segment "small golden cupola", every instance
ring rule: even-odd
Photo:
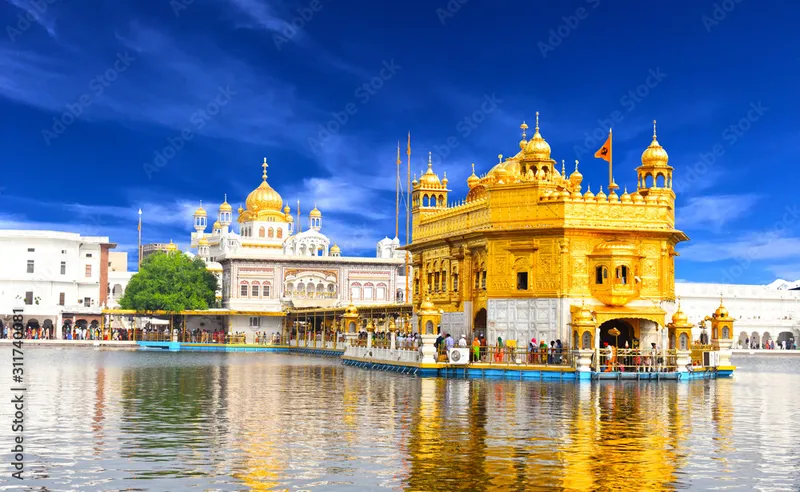
[[[170,243],[166,245],[166,251],[170,252],[174,252],[178,251],[178,246],[171,240],[170,239]]]
[[[330,253],[332,257],[333,256],[337,257],[341,255],[341,250],[339,246],[335,243],[334,244],[330,249]]]
[[[480,183],[480,179],[475,173],[475,165],[476,164],[472,163],[472,174],[468,177],[467,182],[468,188],[471,189],[475,186]]]
[[[195,230],[199,233],[205,230],[207,226],[207,211],[202,207],[202,200],[199,206],[193,214],[193,218],[194,226]]]
[[[535,131],[533,137],[527,142],[525,150],[526,158],[543,161],[546,160],[550,160],[551,151],[551,147],[545,140],[540,133],[539,124],[539,113],[536,111],[536,122]]]
[[[420,187],[431,188],[437,188],[441,186],[441,182],[438,176],[433,172],[432,167],[432,154],[433,153],[429,152],[428,163],[427,171],[420,177],[419,184]]]
[[[673,168],[668,164],[669,158],[667,153],[657,140],[656,125],[655,119],[653,122],[653,135],[651,143],[644,151],[641,157],[641,166],[637,167],[638,183],[638,192],[644,195],[652,194],[665,195],[670,195],[674,200],[674,193],[672,190],[672,174]]]
[[[227,201],[227,196],[225,193],[223,203],[219,206],[218,213],[218,223],[228,226],[232,223],[232,207]]]
[[[317,207],[315,202],[314,208],[309,212],[309,226],[311,230],[319,231],[321,228],[322,213]]]
[[[446,175],[444,184],[434,172],[432,168],[432,153],[429,151],[428,162],[428,168],[426,172],[420,176],[419,182],[415,179],[412,183],[413,187],[412,192],[412,207],[415,209],[446,208],[447,200],[447,196],[449,191],[446,186],[447,182]]]

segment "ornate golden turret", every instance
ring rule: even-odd
[[[674,200],[675,196],[672,190],[672,174],[673,168],[668,165],[668,155],[666,151],[659,143],[657,139],[656,128],[656,122],[654,119],[653,124],[653,136],[652,141],[642,154],[641,160],[642,164],[637,168],[638,180],[638,192],[643,195],[650,195],[663,196],[664,203],[671,205]]]

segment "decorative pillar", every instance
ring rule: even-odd
[[[679,301],[677,311],[672,317],[672,321],[667,326],[670,342],[674,341],[674,347],[670,347],[676,349],[676,360],[677,372],[688,372],[688,367],[691,363],[691,354],[692,330],[693,324],[689,322],[687,317],[680,307]]]
[[[373,334],[375,330],[375,326],[372,319],[370,318],[368,322],[366,327],[367,333],[367,349],[371,349],[373,346]]]
[[[733,330],[734,318],[730,317],[727,309],[725,308],[721,298],[720,305],[714,313],[711,321],[712,329],[711,345],[714,350],[718,351],[719,355],[719,366],[731,367],[731,350],[733,343]]]
[[[422,343],[422,357],[421,362],[424,364],[432,364],[436,362],[436,350],[434,346],[435,341],[438,336],[439,326],[441,320],[441,316],[440,312],[436,310],[434,305],[430,298],[430,295],[426,295],[418,310],[417,314]]]
[[[576,351],[578,358],[576,368],[579,373],[587,373],[586,378],[591,371],[591,367],[592,355],[596,352],[592,347],[596,344],[597,330],[595,318],[591,310],[586,307],[584,302],[580,307],[572,306],[572,321],[570,324],[572,328],[572,338],[573,344],[577,344],[572,349]],[[592,341],[589,345],[589,348],[584,348],[582,342],[585,333],[589,334]]]
[[[341,320],[342,326],[342,330],[345,334],[348,346],[354,346],[358,336],[358,320],[359,316],[357,308],[352,303],[346,308]]]
[[[390,350],[394,351],[397,347],[396,340],[396,333],[397,327],[394,318],[390,318],[388,324],[388,328],[390,335]]]

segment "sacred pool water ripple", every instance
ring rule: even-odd
[[[263,353],[171,353],[70,348],[26,348],[25,482],[11,479],[10,454],[4,451],[7,472],[0,477],[0,488],[7,490],[244,490],[619,490],[725,489],[730,490],[800,490],[800,357],[736,357],[739,368],[733,379],[716,381],[567,383],[500,380],[426,379],[341,366],[338,360]],[[10,405],[2,405],[3,428],[10,429]],[[1,401],[11,399],[7,384]]]

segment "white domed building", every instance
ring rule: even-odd
[[[219,299],[224,310],[238,314],[229,316],[228,332],[246,332],[249,341],[256,331],[280,332],[284,308],[321,307],[336,307],[352,303],[357,306],[404,302],[406,286],[405,267],[405,252],[400,250],[399,238],[378,241],[376,258],[343,256],[341,248],[323,233],[323,213],[315,206],[308,214],[308,229],[302,230],[299,211],[295,222],[290,207],[267,180],[267,161],[263,162],[262,182],[246,197],[245,208],[238,207],[237,226],[233,226],[233,209],[226,196],[218,211],[218,218],[207,233],[208,214],[201,205],[194,213],[194,231],[191,235],[191,246],[220,280]]]

